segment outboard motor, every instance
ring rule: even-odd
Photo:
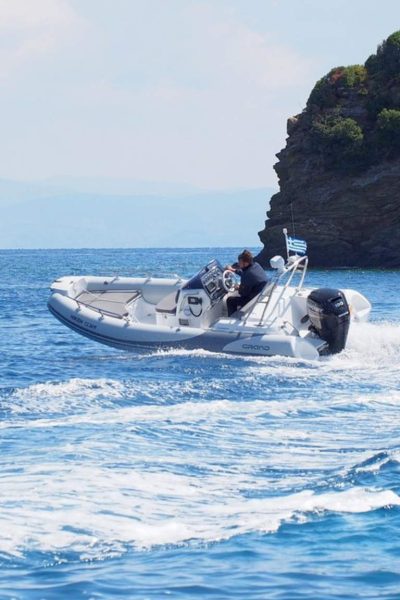
[[[330,353],[338,353],[345,348],[350,322],[350,310],[345,296],[342,291],[334,289],[325,288],[321,288],[311,292],[307,299],[307,311],[311,323],[311,327],[318,335],[322,339],[328,343]]]

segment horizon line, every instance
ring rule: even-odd
[[[195,246],[146,246],[106,247],[4,247],[0,247],[0,251],[47,251],[52,250],[56,251],[75,250],[190,250],[205,249],[244,248],[242,247],[256,248],[256,246],[252,244],[243,244],[239,245],[229,246],[217,245]],[[260,245],[264,245],[261,242]]]

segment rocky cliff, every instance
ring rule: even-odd
[[[282,227],[308,241],[308,253],[312,266],[400,267],[400,32],[395,32],[379,46],[376,54],[371,55],[365,64],[334,68],[316,84],[302,113],[288,120],[286,146],[277,156],[279,161],[274,167],[279,179],[280,191],[272,197],[265,228],[259,235],[269,255],[285,253]]]

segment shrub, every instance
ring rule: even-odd
[[[313,141],[315,145],[315,149],[322,154],[328,166],[337,167],[349,167],[351,168],[359,166],[362,159],[362,154],[364,138],[363,132],[361,128],[355,120],[351,118],[345,118],[337,114],[333,114],[317,120],[313,123],[311,132]]]
[[[376,133],[378,142],[386,150],[388,154],[397,154],[400,150],[400,110],[390,109],[385,108],[379,113],[376,124]]]
[[[360,85],[364,84],[367,78],[367,70],[364,65],[360,65],[352,65],[344,68],[341,75],[340,79],[338,81],[340,85],[349,88],[353,88]]]
[[[331,108],[335,106],[337,102],[334,87],[330,83],[328,75],[318,80],[310,94],[309,98],[307,102],[307,107],[316,106],[321,109]]]
[[[400,73],[400,31],[396,31],[378,46],[376,55],[371,55],[367,60],[365,64],[369,74],[381,79],[390,78]]]
[[[337,67],[333,69],[325,76],[318,81],[314,87],[307,102],[307,107],[316,106],[323,109],[333,108],[337,103],[342,89],[348,90],[358,88],[361,92],[365,93],[366,89],[364,86],[367,76],[367,69],[362,65],[352,65],[347,67]]]
[[[365,62],[365,67],[369,75],[374,75],[378,73],[379,69],[379,60],[376,54],[371,54]]]

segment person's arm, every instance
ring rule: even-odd
[[[224,268],[224,270],[228,270],[237,274],[240,276],[242,272],[239,268],[239,264],[236,262],[231,265],[226,265]]]

